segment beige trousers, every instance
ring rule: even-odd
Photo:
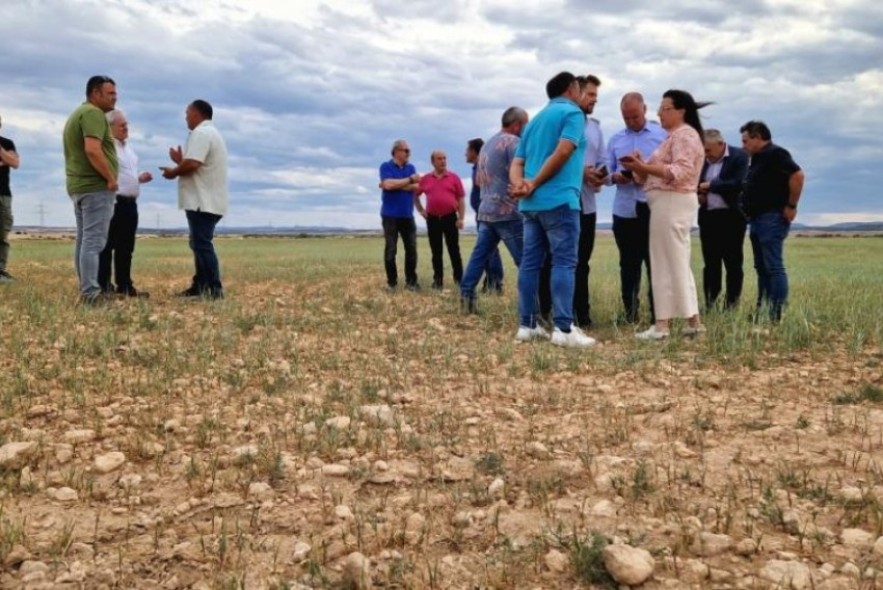
[[[649,241],[653,295],[656,320],[666,320],[674,318],[688,318],[699,313],[696,285],[691,268],[691,240],[690,231],[697,214],[698,206],[698,194],[656,190],[647,192],[647,201],[651,212],[650,219]]]

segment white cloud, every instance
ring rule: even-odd
[[[84,81],[94,73],[108,73],[119,82],[120,104],[130,116],[134,144],[145,168],[153,170],[167,161],[167,147],[184,142],[183,108],[194,97],[210,99],[231,155],[231,225],[265,224],[268,213],[280,224],[378,225],[377,169],[396,136],[409,139],[416,167],[426,171],[431,148],[446,149],[450,166],[468,182],[469,169],[460,156],[467,138],[494,133],[502,110],[514,103],[534,112],[545,104],[544,81],[560,69],[599,74],[603,81],[596,114],[607,137],[621,127],[617,99],[633,88],[643,91],[652,109],[667,87],[687,88],[699,98],[717,102],[703,113],[707,123],[723,130],[731,142],[738,142],[738,127],[749,118],[762,118],[771,126],[775,140],[790,149],[809,176],[800,215],[804,219],[881,213],[875,172],[883,155],[877,131],[883,124],[883,5],[867,0],[749,0],[727,5],[696,0],[619,1],[551,0],[517,6],[505,0],[414,1],[404,5],[390,0],[204,1],[197,5],[179,0],[14,0],[3,6],[5,52],[0,53],[3,133],[17,141],[24,163],[13,175],[14,207],[19,224],[36,223],[35,203],[46,203],[48,224],[72,225],[73,219],[65,192],[59,134],[69,112],[82,100]],[[142,209],[175,220],[175,184],[160,179],[144,188]],[[600,218],[609,218],[610,194],[602,192]]]

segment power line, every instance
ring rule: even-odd
[[[37,205],[37,212],[39,216],[40,223],[39,224],[40,228],[45,227],[45,207],[42,201]]]

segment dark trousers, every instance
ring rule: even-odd
[[[503,288],[504,274],[502,259],[498,248],[496,248],[488,259],[483,269],[485,277],[482,290],[485,292],[495,291],[501,293]],[[476,225],[479,226],[481,222],[476,221]]]
[[[578,246],[578,259],[575,273],[574,308],[574,319],[577,325],[581,327],[591,326],[589,281],[591,256],[594,249],[597,213],[580,214],[580,234]]]
[[[192,280],[192,287],[200,292],[206,292],[214,294],[222,294],[222,286],[218,259],[213,245],[214,229],[223,216],[206,212],[187,210],[185,211],[189,229],[189,244],[194,256],[195,274]]]
[[[426,219],[428,238],[432,255],[433,279],[433,287],[440,289],[443,285],[443,241],[447,249],[452,268],[454,283],[460,284],[463,273],[463,266],[459,246],[459,231],[456,225],[457,221],[457,213],[441,216],[427,215]]]
[[[637,218],[626,218],[613,215],[613,232],[620,256],[621,297],[625,310],[626,320],[630,322],[637,322],[639,318],[639,304],[642,270],[642,265],[646,265],[649,288],[649,307],[651,315],[651,321],[655,323],[652,286],[650,282],[649,227],[650,217],[650,210],[646,203],[638,202],[636,206]]]
[[[416,287],[418,282],[416,273],[417,261],[416,226],[414,218],[398,218],[382,216],[382,225],[385,239],[384,262],[388,285],[393,288],[397,285],[398,279],[396,261],[398,240],[401,236],[405,253],[405,278],[407,286]]]
[[[722,289],[722,265],[726,270],[726,284],[725,307],[731,308],[737,305],[742,291],[744,275],[743,270],[743,247],[747,224],[746,220],[741,212],[730,209],[720,209],[712,210],[700,209],[699,216],[700,239],[704,263],[703,278],[706,310],[713,309]]]
[[[131,275],[131,264],[139,218],[136,199],[129,197],[117,196],[109,228],[106,246],[100,254],[99,259],[98,282],[103,292],[111,291],[114,287],[111,280],[111,263],[113,263],[113,277],[116,282],[116,290],[121,293],[125,293],[134,287]]]

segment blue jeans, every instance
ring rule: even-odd
[[[750,220],[750,238],[754,259],[754,264],[757,274],[758,290],[757,305],[759,309],[765,304],[769,306],[770,319],[775,322],[779,321],[788,296],[788,281],[783,259],[783,246],[790,229],[790,223],[783,217],[782,212],[777,210],[759,215]]]
[[[75,266],[79,279],[80,294],[83,298],[90,299],[99,295],[101,291],[98,279],[100,255],[106,244],[110,222],[112,216],[115,199],[114,193],[110,191],[98,191],[96,192],[70,195],[73,201],[76,222]]]
[[[475,290],[483,271],[486,272],[488,265],[495,257],[499,259],[498,245],[502,240],[511,255],[516,266],[520,266],[522,260],[523,244],[523,222],[519,220],[492,222],[481,222],[478,226],[478,236],[461,283],[461,297],[471,300],[475,298]]]
[[[219,263],[213,245],[214,229],[223,216],[206,212],[185,210],[189,231],[189,245],[194,254],[195,274],[192,280],[192,288],[201,292],[216,294],[222,293],[222,284],[220,278]]]
[[[524,212],[524,245],[518,280],[520,326],[536,327],[538,305],[537,298],[540,272],[545,258],[550,252],[552,261],[551,280],[551,290],[553,321],[556,328],[568,333],[574,320],[572,310],[577,252],[580,229],[579,210],[570,209],[566,204],[551,210]]]

